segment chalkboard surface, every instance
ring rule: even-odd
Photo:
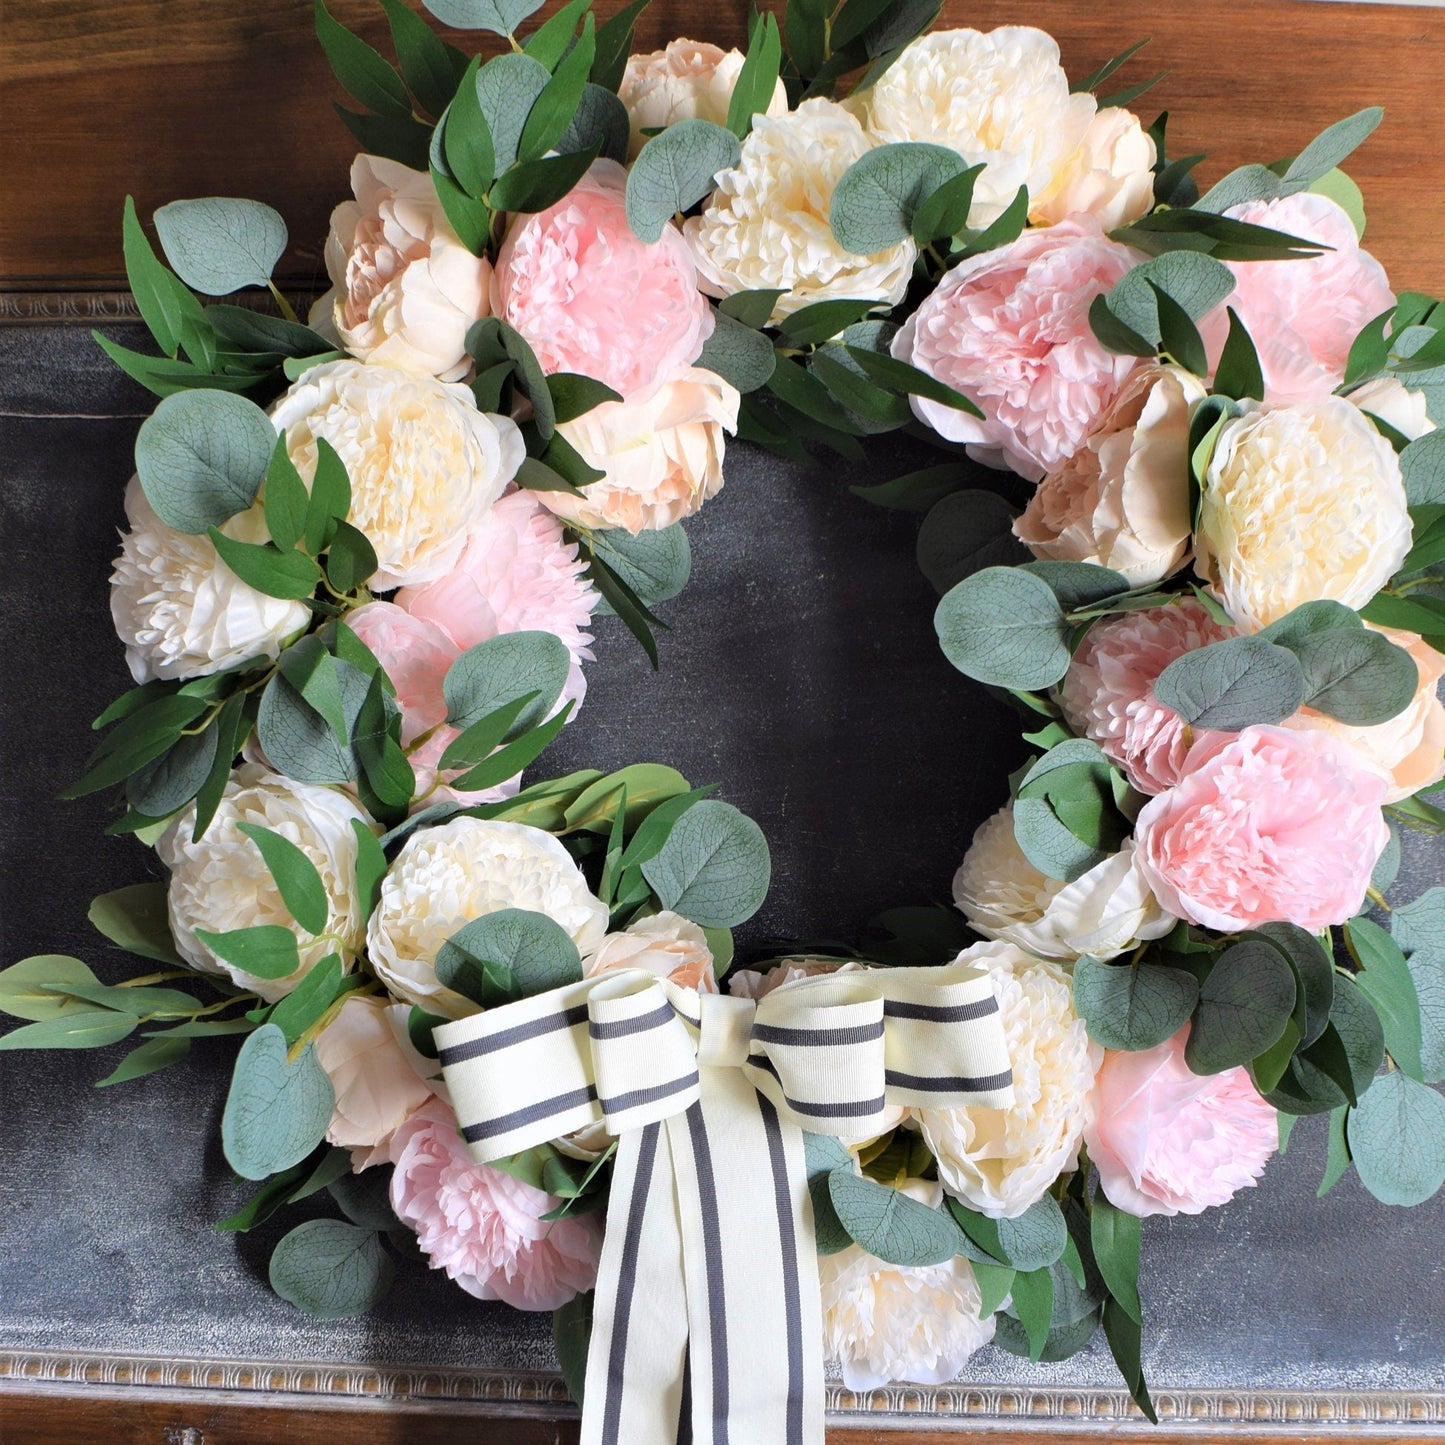
[[[871,915],[888,905],[947,900],[949,880],[976,825],[1001,802],[1021,751],[1014,718],[946,665],[931,634],[933,595],[912,562],[915,519],[870,508],[846,488],[904,470],[907,461],[892,443],[877,449],[877,476],[834,463],[793,467],[741,445],[729,451],[726,491],[689,526],[696,559],[693,585],[670,607],[658,675],[616,619],[600,619],[586,707],[546,760],[556,770],[658,759],[708,783],[761,822],[773,848],[773,893],[739,940],[855,937]],[[241,1238],[210,1229],[249,1192],[225,1170],[216,1139],[230,1048],[203,1042],[184,1065],[112,1092],[92,1090],[111,1054],[0,1054],[0,1349],[510,1370],[550,1368],[549,1320],[480,1304],[421,1266],[402,1267],[394,1294],[372,1318],[317,1323],[274,1298],[264,1282],[269,1247],[294,1218]],[[104,805],[55,801],[89,748],[88,720],[128,681],[108,620],[106,581],[134,433],[151,399],[116,375],[81,329],[15,328],[0,332],[0,961],[38,952],[76,952],[110,979],[126,966],[84,922],[93,895],[148,876],[157,866],[137,844],[103,837]],[[1255,1191],[1206,1216],[1145,1223],[1146,1370],[1156,1387],[1178,1390],[1445,1392],[1445,1195],[1416,1211],[1388,1211],[1348,1177],[1322,1202],[1313,1197],[1324,1159],[1323,1120],[1305,1120]],[[969,1362],[966,1379],[983,1387],[1023,1382],[1084,1390],[1117,1382],[1101,1338],[1089,1352],[1056,1366],[1033,1366],[990,1347]],[[1412,839],[1399,888],[1405,898],[1440,880],[1445,852]]]

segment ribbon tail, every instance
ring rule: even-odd
[[[682,1240],[669,1150],[662,1124],[655,1123],[620,1136],[596,1293],[585,1386],[581,1445],[676,1445],[685,1371],[687,1323]]]

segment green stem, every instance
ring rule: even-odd
[[[268,280],[267,285],[284,318],[292,323],[300,324],[298,316],[293,307],[272,281]]]

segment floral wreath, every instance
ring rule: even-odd
[[[1235,169],[1202,195],[1184,158],[1126,108],[1155,82],[1097,95],[1137,46],[1071,88],[1052,39],[1031,27],[928,32],[929,5],[802,1],[754,18],[746,55],[687,40],[629,56],[639,2],[600,24],[581,0],[521,35],[536,0],[426,0],[443,24],[505,36],[511,49],[487,61],[448,44],[399,0],[385,0],[396,66],[316,3],[317,36],[360,112],[337,109],[362,146],[325,247],[332,287],[304,325],[270,278],[288,237],[274,209],[227,197],[172,202],[153,216],[162,262],[128,201],[123,236],[129,283],[159,355],[96,341],[161,402],[140,429],[110,598],[135,685],[95,720],[104,735],[71,795],[118,791],[114,823],[154,848],[168,876],[96,898],[89,917],[106,938],[159,968],[108,984],[77,958],[29,958],[0,972],[7,1049],[101,1047],[141,1034],[102,1085],[155,1073],[210,1036],[241,1036],[221,1129],[227,1163],[259,1187],[219,1228],[244,1231],[325,1190],[343,1217],[310,1217],[278,1239],[269,1278],[283,1299],[326,1318],[374,1306],[412,1245],[475,1297],[555,1312],[558,1352],[590,1440],[673,1440],[687,1355],[699,1439],[735,1410],[771,1440],[820,1440],[823,1355],[851,1388],[949,1380],[987,1340],[1038,1361],[1076,1353],[1101,1325],[1134,1401],[1155,1416],[1141,1368],[1140,1217],[1216,1207],[1256,1180],[1299,1116],[1331,1116],[1327,1189],[1349,1169],[1384,1203],[1422,1203],[1445,1179],[1445,890],[1388,905],[1402,830],[1442,831],[1445,659],[1445,310],[1418,292],[1396,296],[1366,249],[1361,194],[1339,166],[1382,119],[1362,110],[1284,160]],[[897,908],[863,950],[733,961],[732,934],[766,895],[769,851],[756,823],[666,766],[522,779],[584,701],[592,616],[613,611],[658,661],[655,609],[686,585],[691,554],[680,522],[721,489],[726,434],[804,459],[816,445],[856,462],[872,437],[903,429],[937,442],[945,460],[859,494],[924,516],[918,545],[946,658],[1031,716],[1030,756],[957,870],[953,909]],[[276,309],[215,299],[265,288]]]

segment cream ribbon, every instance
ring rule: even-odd
[[[619,1140],[597,1289],[585,1392],[582,1445],[676,1445],[685,1381],[689,1382],[694,1445],[823,1445],[822,1331],[812,1212],[804,1156],[804,1130],[857,1141],[884,1131],[891,1107],[1003,1107],[1013,1100],[1008,1054],[989,977],[956,963],[943,968],[874,969],[795,980],[756,1001],[696,992],[636,969],[608,973],[436,1028],[435,1037],[460,1126],[474,1159],[488,1163],[599,1122]]]

